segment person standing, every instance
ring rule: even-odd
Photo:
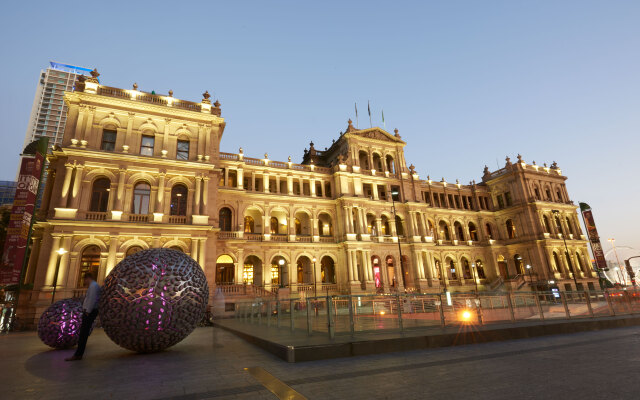
[[[88,289],[83,304],[83,312],[77,348],[73,356],[64,360],[67,361],[74,361],[81,360],[83,356],[88,338],[90,334],[94,322],[98,314],[98,302],[101,289],[94,277],[91,273],[84,273],[84,282]]]

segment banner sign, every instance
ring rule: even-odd
[[[601,245],[600,240],[595,224],[592,212],[590,206],[586,203],[579,203],[585,225],[595,261],[597,268],[603,270],[607,268],[604,252]]]
[[[37,142],[37,149],[34,154],[23,154],[13,205],[11,211],[0,267],[0,286],[18,284],[20,279],[32,226],[32,221],[45,159],[48,139],[42,139]]]

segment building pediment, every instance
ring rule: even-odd
[[[400,137],[396,132],[395,136],[378,127],[368,129],[360,130],[354,130],[348,133],[351,136],[355,137],[359,137],[381,141],[395,143],[406,144]]]

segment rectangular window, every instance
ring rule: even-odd
[[[503,196],[498,194],[497,199],[499,209],[503,209],[504,207],[504,203]]]
[[[103,133],[101,146],[101,150],[109,151],[113,151],[115,150],[115,146],[117,134],[117,130],[105,129],[104,128]]]
[[[512,200],[510,192],[504,192],[505,200],[507,206],[511,206],[512,204]]]
[[[149,156],[153,156],[154,152],[154,147],[155,137],[151,136],[142,136],[140,152],[141,155]]]
[[[455,207],[453,199],[453,196],[450,194],[447,195],[448,201],[448,208],[453,208]]]
[[[394,201],[400,201],[400,187],[398,186],[391,186],[391,191],[392,197]]]
[[[187,140],[178,140],[177,143],[177,150],[176,159],[181,160],[188,160],[189,158],[189,141]]]

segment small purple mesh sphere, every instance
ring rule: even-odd
[[[41,316],[39,320],[37,329],[39,338],[48,346],[58,349],[63,349],[72,347],[76,345],[78,341],[82,315],[82,299],[69,298],[60,300],[49,306]]]
[[[101,294],[99,305],[101,322],[105,332],[115,343],[127,349],[138,352],[157,352],[176,344],[189,335],[203,318],[208,300],[209,290],[204,272],[197,262],[182,252],[170,249],[151,249],[137,252],[127,257],[116,266],[106,279]]]

